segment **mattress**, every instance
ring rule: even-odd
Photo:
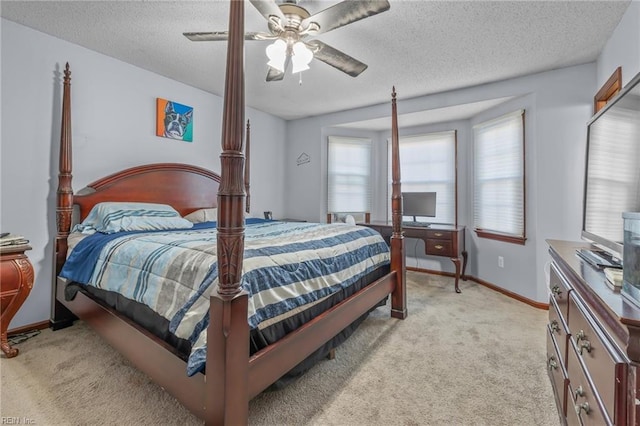
[[[186,231],[138,232],[89,236],[77,243],[60,275],[77,284],[68,288],[68,298],[79,289],[97,297],[173,345],[183,354],[188,354],[188,375],[204,370],[209,296],[217,284],[216,231],[214,223],[207,223]],[[252,352],[260,350],[388,272],[389,250],[381,236],[369,228],[339,224],[320,224],[260,221],[247,225],[245,231],[245,252],[242,286],[249,294],[249,321]]]

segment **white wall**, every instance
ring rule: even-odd
[[[546,260],[546,237],[579,239],[583,156],[586,133],[585,123],[590,116],[595,83],[595,64],[587,64],[445,93],[411,99],[402,99],[402,85],[396,85],[398,92],[398,112],[402,114],[497,98],[512,96],[517,98],[465,123],[459,123],[459,220],[461,225],[472,226],[472,162],[470,125],[518,108],[526,108],[527,243],[523,246],[477,238],[473,232],[467,230],[467,249],[469,253],[468,273],[532,300],[546,302],[547,296],[543,267]],[[322,194],[322,183],[326,178],[326,168],[322,163],[322,148],[326,143],[323,129],[339,124],[389,116],[391,103],[289,122],[287,132],[289,151],[287,185],[287,208],[289,216],[314,220],[323,219],[324,200],[318,198],[317,194]],[[433,269],[452,270],[450,263],[431,258],[424,260],[415,260],[419,266]],[[303,170],[291,165],[298,154],[296,150],[303,150],[318,161],[312,162]],[[504,256],[504,268],[498,268],[497,256]],[[407,247],[408,255],[415,256],[414,248],[409,241]],[[386,187],[378,187],[380,196],[386,197]],[[403,134],[424,129],[401,129]],[[380,169],[386,169],[386,158],[379,165]],[[386,138],[381,136],[378,143],[386,143]]]
[[[622,66],[622,77],[623,85],[627,84],[640,70],[640,1],[636,1],[631,2],[628,8],[611,37],[606,44],[597,61],[597,87],[600,88],[608,79],[618,66]]]
[[[52,242],[55,237],[55,215],[58,150],[60,136],[62,73],[66,60],[70,63],[72,74],[73,188],[78,190],[96,179],[124,168],[152,162],[182,162],[201,166],[220,172],[222,98],[188,86],[6,20],[1,19],[2,110],[0,163],[1,189],[0,224],[1,230],[21,234],[30,239],[33,249],[28,253],[35,270],[36,281],[31,294],[10,325],[10,329],[49,319],[50,310],[52,273]],[[263,210],[272,210],[277,216],[284,211],[284,159],[286,121],[249,108],[245,114],[252,124],[252,214],[261,215]],[[194,107],[194,142],[188,143],[155,136],[155,97],[165,98]]]

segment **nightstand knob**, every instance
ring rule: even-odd
[[[444,249],[443,248],[443,246],[441,245],[435,245],[435,249],[440,250]]]

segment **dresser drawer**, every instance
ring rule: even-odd
[[[566,412],[567,396],[566,397],[568,382],[567,375],[562,355],[560,354],[554,338],[550,329],[548,329],[547,336],[546,355],[547,353],[547,371],[552,384],[559,409],[560,415],[563,419],[566,415]]]
[[[560,274],[557,270],[555,265],[552,263],[550,270],[550,277],[549,288],[551,292],[551,296],[555,301],[558,307],[558,310],[562,317],[568,322],[569,318],[568,305],[568,297],[570,289],[568,285],[560,276]]]
[[[426,254],[429,255],[456,257],[458,254],[454,253],[453,246],[451,241],[443,240],[436,240],[428,239],[426,242]]]
[[[599,426],[612,424],[609,417],[606,412],[603,412],[598,400],[604,394],[597,394],[593,389],[587,378],[582,365],[578,358],[578,354],[572,344],[568,351],[567,364],[567,368],[569,379],[569,385],[567,399],[567,419],[569,420],[572,416],[569,411],[573,411],[579,418],[584,425],[590,425]],[[602,390],[598,387],[601,392]]]
[[[566,360],[567,342],[569,334],[566,322],[560,313],[554,298],[551,296],[549,306],[549,317],[548,328],[557,346],[563,362]]]
[[[569,298],[569,317],[568,326],[571,331],[570,344],[567,352],[582,361],[586,371],[601,398],[608,417],[615,420],[616,407],[615,402],[626,383],[626,375],[627,365],[612,345],[603,337],[599,328],[593,324],[593,320],[585,312],[580,301],[571,294]],[[570,380],[574,380],[571,374],[571,368],[568,367]]]

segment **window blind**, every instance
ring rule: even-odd
[[[371,196],[372,192],[371,181],[371,154],[372,144],[370,139],[330,136],[328,140],[328,213],[345,212],[354,213],[371,211]]]
[[[477,230],[520,238],[525,238],[524,160],[524,110],[519,110],[474,126],[474,225]]]
[[[433,133],[399,138],[399,145],[401,172],[401,184],[402,192],[436,192],[436,217],[415,218],[416,220],[435,223],[454,224],[456,219],[456,132],[452,131]],[[392,183],[390,144],[389,145],[389,175],[388,179],[390,192]],[[391,205],[388,209],[389,218],[391,213]],[[414,218],[405,217],[406,221]]]

